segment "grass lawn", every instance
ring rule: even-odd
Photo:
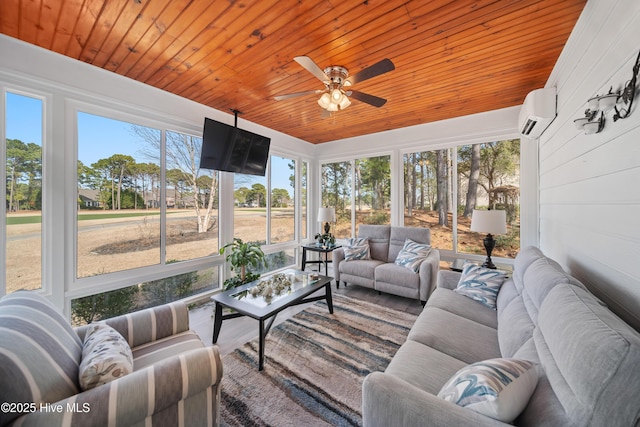
[[[139,212],[123,213],[110,213],[88,214],[81,214],[77,216],[79,221],[85,220],[107,219],[133,217],[148,216],[155,216],[160,214],[160,212],[155,211],[144,213]],[[27,216],[7,216],[7,225],[19,225],[26,224],[41,223],[41,215],[31,215]],[[166,212],[169,214],[173,212]]]

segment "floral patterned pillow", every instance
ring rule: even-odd
[[[513,421],[525,408],[537,385],[538,379],[538,372],[536,363],[525,360],[496,358],[474,363],[459,370],[442,388],[438,394],[438,397],[466,408],[498,420],[509,423]]]
[[[79,369],[79,381],[82,389],[87,390],[109,382],[133,372],[133,357],[131,349],[124,337],[113,328],[103,323],[90,324],[86,333],[83,348],[82,357]]]

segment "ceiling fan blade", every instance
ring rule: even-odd
[[[364,102],[378,108],[383,106],[387,101],[386,99],[354,90],[347,91],[347,95],[354,99]]]
[[[325,81],[329,81],[330,79],[318,65],[310,58],[306,56],[298,56],[293,59],[297,62],[304,68],[312,74],[317,78],[324,83]]]
[[[370,66],[347,78],[345,81],[353,85],[360,82],[377,76],[396,69],[392,61],[386,58]]]
[[[301,96],[315,94],[321,93],[324,91],[322,90],[313,90],[309,91],[294,93],[276,96],[273,98],[277,101],[293,98]]]

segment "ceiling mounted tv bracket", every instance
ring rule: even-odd
[[[234,127],[237,128],[238,126],[238,116],[239,114],[243,114],[242,112],[236,109],[231,109],[231,110],[234,114]]]

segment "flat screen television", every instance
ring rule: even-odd
[[[200,164],[201,168],[263,176],[265,175],[270,145],[270,138],[263,136],[207,118],[205,118]]]

